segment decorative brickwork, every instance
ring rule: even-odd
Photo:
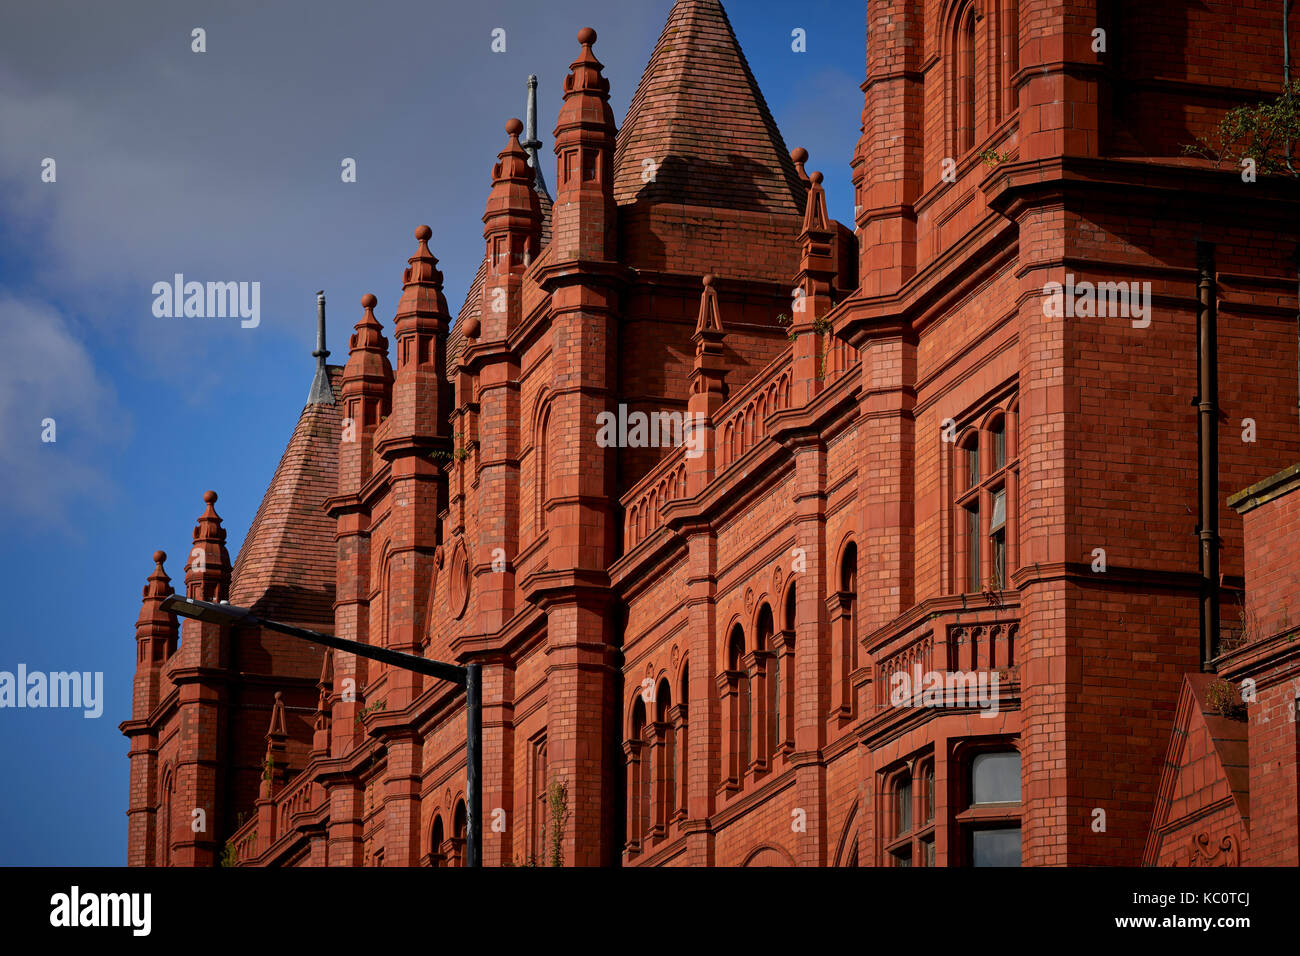
[[[1295,183],[1242,177],[1179,154],[1230,106],[1271,97],[1282,75],[1278,3],[1130,4],[1093,0],[871,0],[859,144],[850,158],[787,150],[718,0],[678,0],[618,130],[594,30],[581,30],[554,132],[554,203],[537,180],[537,143],[510,119],[500,153],[478,157],[486,173],[482,264],[453,327],[433,249],[456,240],[419,226],[390,322],[367,294],[343,370],[330,373],[338,403],[308,405],[232,570],[212,497],[198,522],[184,587],[270,617],[433,658],[483,663],[484,864],[651,865],[1298,864],[1294,630],[1300,626],[1300,508],[1293,471],[1221,504],[1223,631],[1218,677],[1202,673],[1198,644],[1197,238],[1216,243],[1220,487],[1237,490],[1300,459],[1296,419]],[[157,607],[170,588],[160,551],[142,597],[131,743],[130,863],[140,865],[457,865],[464,857],[466,769],[463,695],[448,684],[272,636],[188,623],[178,650],[176,621]],[[1051,309],[1049,289],[1111,288],[1135,291]],[[826,193],[852,186],[855,222],[829,218]],[[1255,681],[1244,721],[1222,695]],[[191,808],[208,807],[209,831],[191,832]]]

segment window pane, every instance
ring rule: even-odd
[[[1005,464],[1006,455],[1005,448],[1005,433],[1003,424],[999,423],[993,433],[993,446],[994,468],[996,470],[1002,468]]]
[[[935,807],[935,772],[933,764],[929,764],[926,768],[924,776],[925,798],[925,818],[924,823],[929,823],[934,819]]]
[[[922,865],[931,868],[935,866],[935,844],[933,839],[927,839],[922,842]]]
[[[992,500],[993,509],[990,527],[990,531],[996,531],[1005,525],[1006,519],[1006,495],[1005,488],[994,493]]]
[[[968,587],[968,592],[976,592],[982,589],[980,569],[979,513],[977,509],[968,509],[968,564],[969,568]]]
[[[1005,587],[1005,574],[1006,554],[1005,531],[999,531],[991,536],[993,565],[991,576],[995,587],[1000,588]]]
[[[972,804],[1020,802],[1020,755],[1015,751],[1008,752],[986,753],[976,756],[972,764],[971,777]]]
[[[978,443],[972,443],[966,450],[967,457],[968,477],[968,487],[972,487],[980,481]]]
[[[976,830],[972,832],[972,865],[976,867],[1019,867],[1021,863],[1021,829],[1017,827],[1011,828]]]
[[[912,828],[912,786],[910,778],[905,778],[896,785],[895,792],[896,823],[897,823],[896,835],[901,835],[910,832]]]

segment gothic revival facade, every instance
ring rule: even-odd
[[[1295,673],[1286,601],[1298,592],[1293,468],[1227,504],[1224,497],[1300,460],[1295,418],[1297,195],[1292,181],[1242,176],[1181,154],[1230,107],[1275,95],[1283,69],[1281,13],[1263,0],[1128,3],[1090,0],[870,0],[860,137],[853,157],[820,157],[829,181],[783,142],[718,0],[677,0],[620,127],[590,29],[580,32],[554,134],[554,202],[542,182],[536,134],[511,120],[486,201],[483,264],[453,325],[427,226],[420,226],[387,331],[367,294],[342,369],[325,364],[235,563],[209,491],[184,568],[186,595],[255,609],[259,616],[432,658],[483,664],[484,863],[597,865],[972,865],[1297,863]],[[466,720],[460,688],[255,629],[186,622],[158,608],[171,588],[159,551],[142,600],[132,720],[129,863],[140,865],[458,865],[465,854]],[[1243,721],[1213,673],[1256,681],[1261,704]],[[1198,391],[1198,347],[1210,316],[1215,392]],[[855,222],[829,219],[824,189],[853,189]],[[1255,601],[1267,620],[1227,638],[1236,610]],[[1207,517],[1196,506],[1207,480],[1224,488]]]

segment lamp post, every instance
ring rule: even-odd
[[[455,683],[466,688],[467,735],[466,857],[468,867],[481,867],[481,781],[482,773],[481,665],[475,661],[463,666],[415,656],[261,618],[248,609],[223,603],[218,604],[189,598],[173,593],[161,603],[160,608],[190,619],[229,626],[255,626],[313,643],[352,653],[358,656]]]

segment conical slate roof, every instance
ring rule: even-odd
[[[336,523],[324,510],[324,501],[337,492],[340,405],[312,402],[305,406],[233,567],[230,602],[235,605],[255,609],[262,617],[332,630],[336,571]],[[343,370],[337,366],[327,366],[329,381],[337,402]]]
[[[719,0],[677,0],[636,91],[619,134],[615,158],[614,197],[621,204],[643,201],[675,203],[801,215],[806,191]]]

